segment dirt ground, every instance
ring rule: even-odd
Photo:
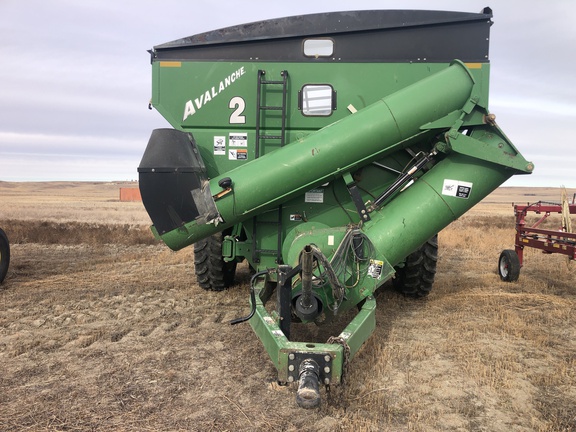
[[[248,313],[248,268],[240,265],[236,285],[222,294],[206,292],[195,285],[192,248],[174,253],[152,239],[145,225],[148,219],[140,203],[118,203],[118,184],[0,184],[0,224],[11,239],[11,268],[0,290],[0,430],[65,431],[107,430],[122,431],[576,431],[576,272],[563,256],[528,250],[518,283],[501,283],[495,268],[501,249],[513,247],[514,221],[511,202],[544,200],[558,191],[500,190],[440,234],[440,257],[436,282],[429,298],[420,301],[404,298],[387,286],[378,294],[377,330],[353,360],[347,386],[330,394],[322,390],[322,406],[311,411],[297,408],[294,386],[277,386],[275,368],[248,324],[229,326],[228,321]]]

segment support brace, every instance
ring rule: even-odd
[[[345,182],[353,202],[357,210],[361,220],[364,222],[370,221],[371,219],[367,209],[363,200],[360,194],[358,187],[356,186],[356,182],[350,174],[349,171],[342,176]]]

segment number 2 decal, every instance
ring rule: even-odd
[[[242,97],[236,96],[231,99],[229,103],[229,108],[234,110],[230,116],[229,123],[232,124],[246,124],[246,119],[243,113],[245,109],[246,103]]]

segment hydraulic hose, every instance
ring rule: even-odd
[[[234,319],[230,321],[230,325],[235,325],[250,320],[254,315],[256,311],[256,303],[255,290],[254,285],[257,278],[265,274],[267,274],[270,272],[268,270],[264,270],[256,273],[253,275],[250,281],[250,288],[251,310],[247,316]]]

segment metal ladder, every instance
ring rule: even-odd
[[[281,71],[282,80],[266,80],[265,77],[266,72],[263,70],[258,70],[257,102],[256,129],[255,159],[256,158],[260,157],[260,150],[261,140],[274,140],[279,141],[280,148],[285,145],[286,111],[287,89],[287,82],[288,74],[286,70]],[[263,114],[264,116],[267,111],[281,111],[281,128],[280,135],[273,135],[263,134],[261,130]],[[282,85],[282,104],[278,106],[262,105],[262,98],[266,93],[263,89],[268,86],[278,86]]]
[[[287,92],[288,74],[286,70],[281,71],[281,80],[270,80],[266,79],[266,70],[258,70],[257,101],[256,124],[255,158],[260,157],[260,148],[263,140],[272,141],[277,141],[280,147],[285,146]],[[260,254],[272,255],[276,255],[276,263],[282,264],[282,206],[277,207],[277,218],[273,221],[266,221],[258,220],[257,215],[253,219],[253,227],[252,232],[253,238],[252,259],[254,263],[260,263]],[[263,249],[258,247],[257,242],[257,234],[258,226],[271,224],[277,226],[277,249]],[[281,112],[281,119],[280,135],[272,135],[264,133],[262,129],[263,121],[269,111]],[[278,89],[280,85],[282,101],[280,105],[273,105],[263,104],[263,98],[267,93],[266,91],[268,87]]]

